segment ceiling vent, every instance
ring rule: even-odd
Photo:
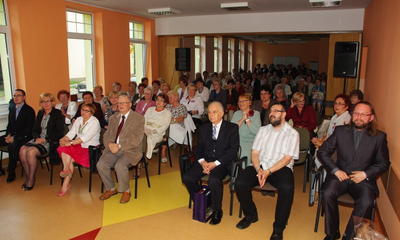
[[[239,2],[237,3],[221,3],[221,8],[226,10],[229,11],[245,11],[252,10],[249,5],[248,2]]]
[[[168,8],[160,8],[148,9],[148,13],[154,14],[157,15],[163,16],[178,15],[182,13],[178,10],[172,8],[166,7]]]
[[[343,0],[331,0],[333,1],[325,0],[309,0],[311,7],[323,8],[324,7],[337,7],[341,5],[341,1]]]

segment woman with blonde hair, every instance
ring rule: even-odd
[[[37,167],[37,157],[47,153],[49,153],[49,147],[52,142],[58,142],[61,137],[62,137],[64,128],[64,119],[61,111],[55,108],[55,97],[50,93],[45,92],[41,94],[39,99],[40,107],[32,132],[33,139],[25,144],[20,150],[19,154],[20,160],[26,174],[26,179],[22,187],[26,191],[32,190],[35,184],[35,175]]]

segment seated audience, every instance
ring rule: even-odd
[[[8,176],[6,180],[7,183],[10,183],[14,181],[16,177],[15,171],[18,159],[18,155],[21,147],[27,142],[32,139],[32,129],[34,125],[35,121],[35,113],[34,109],[25,102],[26,98],[26,94],[24,90],[20,89],[15,89],[13,96],[13,105],[9,108],[8,123],[6,130],[5,135],[0,137],[0,146],[8,146],[9,161],[8,166]],[[2,159],[0,159],[0,176],[5,175],[5,171],[2,167]]]
[[[26,179],[22,187],[25,191],[29,191],[33,189],[36,180],[35,175],[38,161],[36,157],[49,153],[50,144],[54,142],[58,142],[61,137],[62,137],[64,128],[64,119],[60,110],[54,108],[55,106],[55,99],[53,95],[45,92],[40,95],[40,108],[32,132],[33,139],[28,142],[23,146],[21,148],[19,152],[19,158],[24,169]]]
[[[131,99],[131,103],[133,99],[136,94],[137,84],[136,82],[129,82],[129,89],[128,93]]]
[[[323,101],[325,97],[325,90],[324,86],[321,85],[321,81],[320,79],[316,79],[315,85],[312,90],[312,103],[313,109],[314,109],[319,112],[321,112],[321,108]]]
[[[204,81],[202,80],[198,80],[197,82],[196,80],[197,92],[196,96],[197,95],[201,98],[203,102],[207,102],[209,98],[210,92],[210,90],[206,87],[204,85]]]
[[[184,121],[187,116],[188,113],[186,107],[182,104],[180,104],[179,99],[179,95],[175,90],[171,90],[168,94],[169,102],[170,103],[166,105],[166,109],[170,111],[171,113],[171,119],[170,126],[174,125],[173,127],[174,131],[170,131],[170,136],[169,136],[173,141],[178,142],[184,142],[183,141],[179,141],[186,136],[186,132],[185,125]],[[165,145],[162,150],[162,156],[165,156],[165,152],[166,148]],[[168,160],[165,158],[161,161],[165,163]]]
[[[126,95],[123,94],[119,96],[117,104],[120,112],[111,116],[109,120],[108,128],[103,137],[104,151],[97,164],[97,169],[107,191],[99,197],[100,200],[104,200],[108,199],[119,192],[122,193],[120,203],[126,203],[130,201],[131,194],[129,184],[129,166],[136,166],[139,162],[143,155],[142,148],[142,142],[144,134],[144,126],[145,120],[143,116],[131,110],[131,103],[130,98]],[[117,176],[118,190],[116,188],[112,175],[111,168],[114,168]]]
[[[210,93],[210,95],[208,101],[209,103],[216,101],[220,102],[223,106],[225,109],[227,101],[227,97],[226,93],[221,87],[222,85],[221,80],[217,79],[216,79],[214,80],[213,81],[213,88],[214,88]]]
[[[279,81],[280,83],[280,77],[279,79],[278,73],[277,71],[273,71],[273,75],[270,77],[269,82],[273,90],[274,88],[275,90],[275,86],[278,85]]]
[[[230,121],[232,118],[235,111],[237,111],[238,99],[238,93],[234,85],[236,83],[232,79],[228,81],[228,88],[225,90],[227,95],[227,104],[226,106],[224,119],[228,121]]]
[[[190,83],[187,88],[188,88],[188,96],[185,98],[180,100],[180,103],[185,106],[187,111],[192,117],[193,122],[197,125],[199,125],[202,123],[201,118],[202,113],[203,115],[204,109],[204,103],[200,97],[196,96],[196,91],[197,89],[195,84],[191,83]]]
[[[239,96],[243,94],[246,93],[246,92],[243,87],[242,84],[241,80],[236,80],[235,83],[235,89],[236,89],[238,93],[238,97]]]
[[[114,114],[118,112],[118,107],[117,103],[118,99],[118,93],[114,91],[111,91],[108,95],[108,99],[110,103],[110,105],[105,109],[104,120],[104,128],[106,129],[108,128],[109,118]]]
[[[168,103],[168,96],[161,92],[156,99],[156,107],[150,107],[145,115],[145,129],[144,131],[147,136],[147,146],[146,155],[147,159],[152,159],[152,153],[156,144],[162,141],[165,134],[170,124],[171,120],[171,112],[164,108]],[[162,161],[166,163],[165,151],[161,151],[162,157]],[[139,170],[137,174],[140,174]]]
[[[210,91],[211,84],[212,86],[212,81],[208,72],[209,71],[203,71],[203,76],[204,86],[208,88]]]
[[[247,77],[244,80],[243,87],[246,93],[249,93],[247,94],[253,95],[253,89],[251,85],[251,78]]]
[[[292,94],[291,87],[287,84],[288,82],[288,76],[286,75],[281,78],[281,83],[277,84],[274,89],[274,93],[279,85],[280,86],[281,86],[284,91],[286,98],[290,98]]]
[[[245,93],[240,96],[238,103],[240,110],[236,111],[233,116],[231,122],[238,124],[239,128],[239,132],[241,152],[240,158],[246,156],[248,161],[242,166],[247,166],[251,164],[251,148],[253,144],[254,139],[257,133],[261,126],[260,112],[250,109],[252,102],[250,94]]]
[[[148,108],[156,105],[155,101],[152,100],[153,91],[151,87],[146,87],[144,91],[144,100],[139,101],[139,102],[136,107],[136,109],[135,111],[143,116],[144,116]]]
[[[132,101],[132,107],[131,107],[135,112],[137,104],[142,100],[144,100],[144,90],[146,87],[146,85],[142,83],[140,85],[139,83],[138,89],[138,93],[136,93],[133,97],[131,103]]]
[[[293,171],[294,159],[298,159],[299,155],[299,145],[300,141],[298,132],[291,127],[285,120],[286,113],[283,105],[276,103],[271,108],[269,117],[271,124],[260,128],[256,136],[252,149],[252,159],[251,157],[252,166],[248,166],[245,170],[240,173],[235,183],[238,199],[241,204],[245,217],[235,226],[239,229],[244,229],[248,227],[253,223],[258,221],[258,216],[257,209],[252,199],[252,188],[259,185],[262,188],[268,182],[278,190],[278,197],[276,201],[275,214],[275,220],[273,224],[273,232],[269,240],[283,240],[283,233],[289,218],[294,196],[294,178]]]
[[[351,116],[348,111],[348,109],[350,105],[350,97],[344,94],[340,94],[335,97],[334,102],[334,107],[335,115],[332,116],[326,135],[322,138],[314,138],[313,137],[312,142],[316,147],[320,147],[326,139],[330,137],[334,131],[335,127],[349,124],[351,120]]]
[[[224,108],[220,102],[215,101],[210,104],[208,108],[208,116],[211,123],[206,123],[201,126],[199,132],[199,139],[195,149],[195,158],[196,160],[188,171],[183,177],[182,181],[186,186],[191,197],[193,200],[194,193],[199,191],[202,187],[199,183],[200,179],[207,174],[209,176],[208,185],[211,191],[212,207],[213,211],[210,222],[211,225],[216,225],[220,223],[223,215],[222,208],[223,185],[222,181],[231,171],[233,161],[237,159],[237,153],[239,149],[239,137],[237,124],[227,122],[223,120]]]
[[[305,103],[305,95],[299,92],[294,94],[292,99],[291,102],[290,108],[287,110],[287,114],[286,119],[288,120],[292,119],[293,123],[293,127],[298,127],[307,129],[309,132],[311,137],[314,129],[316,128],[316,118],[315,113],[311,106],[306,106]]]
[[[188,94],[187,90],[188,92],[187,85],[188,87],[188,82],[186,78],[181,78],[179,82],[179,84],[180,88],[178,89],[177,90],[177,91],[179,95],[179,101],[184,98],[188,95]]]
[[[306,82],[307,88],[308,86],[308,91],[307,95],[310,103],[311,104],[312,95],[312,91],[315,85],[313,83],[313,77],[311,75],[307,75]]]
[[[121,83],[117,82],[114,82],[112,86],[113,90],[114,91],[118,93],[121,91],[122,87]]]
[[[164,83],[161,85],[161,89],[162,93],[166,95],[166,97],[168,93],[171,89],[170,85],[168,83]]]
[[[88,149],[90,145],[97,146],[100,144],[100,129],[101,129],[99,121],[92,115],[96,112],[94,104],[83,103],[81,110],[81,116],[78,117],[71,129],[59,142],[60,145],[57,150],[63,162],[63,171],[60,172],[60,177],[64,179],[61,189],[57,195],[62,196],[66,194],[71,187],[70,182],[72,178],[74,169],[74,162],[75,162],[87,168],[90,168],[89,151]]]
[[[260,118],[262,126],[265,126],[269,124],[269,111],[271,107],[276,101],[272,99],[271,100],[272,94],[272,90],[269,85],[264,85],[260,87],[260,96],[261,100],[257,100],[253,102],[252,109],[258,111],[260,114]]]
[[[105,98],[103,95],[103,90],[102,86],[99,85],[95,86],[93,90],[94,98],[94,102],[100,104],[102,112],[104,113],[105,109],[109,104],[109,103],[106,96]],[[97,106],[96,107],[97,109]]]
[[[61,112],[64,118],[64,121],[65,125],[69,126],[71,124],[71,120],[73,116],[75,116],[77,109],[76,103],[74,102],[70,102],[69,100],[70,94],[68,91],[64,90],[60,90],[57,95],[57,97],[60,102],[59,104],[56,104],[55,108],[61,110]]]
[[[364,95],[361,90],[357,90],[355,89],[350,92],[350,94],[351,104],[349,108],[349,113],[352,114],[354,107],[358,102],[363,101]]]
[[[143,77],[141,80],[141,84],[142,82],[145,86],[145,89],[148,85],[148,78],[147,77]]]
[[[304,78],[300,78],[298,79],[298,83],[293,89],[293,93],[299,92],[304,94],[305,95],[306,103],[307,104],[309,103],[308,98],[308,87],[309,86],[305,85],[305,81]]]
[[[85,103],[89,103],[94,104],[95,108],[96,106],[96,111],[94,115],[99,121],[101,125],[101,127],[104,127],[104,115],[100,104],[95,102],[94,101],[92,92],[88,91],[87,91],[82,94],[83,102]],[[75,115],[72,120],[72,123],[79,117],[81,116],[81,105],[83,104],[80,104]]]
[[[275,89],[275,100],[283,105],[287,110],[290,106],[290,102],[289,99],[286,98],[282,86],[277,86]]]
[[[154,99],[152,100],[156,100],[155,99],[158,95],[159,94],[162,92],[160,88],[161,86],[161,82],[159,80],[155,80],[152,82],[153,92],[153,97]]]
[[[348,223],[342,239],[351,239],[355,238],[354,227],[364,219],[370,219],[375,200],[379,192],[376,179],[388,170],[390,164],[386,133],[380,131],[376,129],[376,116],[373,106],[368,102],[360,102],[355,106],[350,125],[336,127],[333,133],[322,145],[316,154],[324,166],[327,173],[326,179],[322,187],[322,206],[325,212],[325,234],[327,235],[323,240],[334,240],[340,238],[338,201],[337,200],[342,194],[349,193],[354,199],[354,208]],[[332,153],[337,152],[337,161],[332,160]]]

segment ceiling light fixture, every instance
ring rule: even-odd
[[[337,7],[341,5],[341,1],[343,0],[331,0],[333,1],[325,0],[309,0],[311,7]]]
[[[148,13],[159,15],[169,16],[170,15],[178,15],[182,13],[178,10],[168,7],[164,8],[160,8],[148,9]]]
[[[221,3],[221,8],[230,11],[239,11],[252,10],[249,5],[248,2],[240,2],[236,3]]]

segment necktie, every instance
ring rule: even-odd
[[[120,133],[123,127],[124,123],[125,116],[122,116],[122,120],[118,127],[118,128],[115,140],[114,142],[116,143]]]
[[[17,120],[20,110],[20,108],[16,107],[16,118]]]
[[[357,131],[356,135],[355,146],[355,151],[357,151],[358,145],[359,147],[360,139],[360,131]]]
[[[217,127],[213,126],[212,137],[213,140],[217,140],[216,136],[217,132],[216,133],[216,128]]]

